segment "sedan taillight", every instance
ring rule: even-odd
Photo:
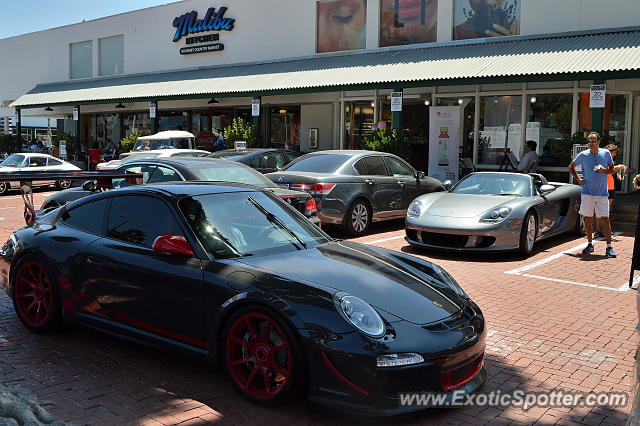
[[[309,215],[311,215],[315,213],[317,213],[317,207],[314,199],[312,198],[306,202],[305,213]]]
[[[290,187],[292,190],[305,191],[309,191],[311,187],[311,185],[307,184],[291,184]]]
[[[329,193],[336,185],[335,183],[318,183],[320,184],[315,184],[310,187],[309,193],[312,195],[325,195]]]

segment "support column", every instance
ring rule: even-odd
[[[262,110],[261,96],[254,96],[252,100],[252,123],[256,128],[256,134],[258,146],[263,146],[263,138],[262,131],[260,123],[260,115],[254,115],[253,114],[253,103],[258,100],[259,106],[258,113],[260,114]],[[231,148],[233,147],[228,147]]]
[[[400,129],[402,126],[402,111],[393,111],[392,114],[392,128],[395,129]],[[404,88],[394,88],[393,91],[396,92],[402,92]]]
[[[75,136],[76,142],[74,148],[74,154],[76,158],[76,162],[80,160],[79,158],[81,151],[82,153],[81,127],[80,105],[77,105],[73,108],[77,108],[78,114],[77,120],[75,120]]]
[[[592,130],[597,132],[601,134],[603,129],[604,108],[592,108]],[[605,84],[605,80],[594,80],[593,84]]]
[[[153,134],[157,133],[158,125],[158,103],[157,101],[153,101],[150,103],[155,104],[155,115],[151,120],[151,133]]]
[[[18,109],[16,109],[16,137],[17,135],[19,145],[22,146],[21,127],[21,111],[18,107]]]

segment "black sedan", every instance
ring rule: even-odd
[[[142,173],[143,177],[138,184],[178,181],[213,181],[245,183],[268,189],[286,201],[306,216],[314,223],[320,227],[320,223],[314,199],[310,195],[291,190],[282,189],[259,173],[244,165],[227,161],[208,158],[173,157],[169,158],[152,158],[128,161],[115,169]],[[45,210],[56,208],[69,202],[86,196],[98,190],[97,185],[83,185],[82,187],[72,188],[49,196],[44,202],[41,208]],[[116,189],[130,184],[124,179],[115,179],[112,184]]]
[[[242,163],[253,168],[262,173],[276,172],[280,170],[303,154],[297,151],[272,148],[254,148],[250,149],[230,149],[211,153],[210,156],[214,158],[221,158]]]
[[[483,315],[451,276],[435,264],[401,253],[347,241],[337,242],[272,193],[249,185],[186,183],[133,186],[116,191],[105,191],[73,202],[40,217],[34,224],[15,231],[0,250],[0,284],[11,297],[18,317],[27,328],[40,333],[52,330],[64,319],[74,320],[100,330],[159,348],[197,354],[219,361],[241,394],[256,402],[273,402],[304,393],[317,402],[353,412],[372,414],[396,414],[425,408],[399,404],[399,392],[437,392],[449,399],[475,390],[487,379],[483,361],[486,333]]]
[[[321,223],[342,225],[351,235],[359,235],[366,231],[371,222],[393,219],[403,218],[412,200],[421,195],[436,191],[444,191],[441,181],[426,177],[397,156],[388,153],[358,150],[345,151],[339,150],[330,150],[305,155],[285,167],[282,171],[265,175],[281,187],[309,192],[315,199]]]

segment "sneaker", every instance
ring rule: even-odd
[[[582,254],[589,254],[593,252],[594,250],[594,248],[592,244],[590,243],[583,249]]]
[[[612,247],[608,247],[606,250],[606,257],[609,258],[615,258],[617,257],[615,252],[614,252]]]
[[[599,231],[598,231],[594,233],[594,238],[603,238],[605,237],[603,233]]]

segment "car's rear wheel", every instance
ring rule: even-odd
[[[61,315],[61,304],[57,286],[52,272],[40,257],[28,255],[18,261],[12,287],[14,307],[19,318],[26,327],[34,331],[44,333],[52,331],[59,323]]]
[[[71,180],[60,180],[56,182],[56,186],[59,190],[63,190],[69,188],[71,185]]]
[[[233,314],[227,322],[223,336],[224,342],[223,354],[224,366],[236,387],[245,397],[254,402],[273,403],[290,398],[300,378],[302,363],[300,355],[300,348],[289,326],[269,310],[258,306],[243,307]]]
[[[343,225],[349,234],[356,236],[363,234],[368,228],[371,221],[371,211],[367,202],[363,199],[356,199],[350,206],[345,216]]]
[[[536,216],[530,211],[526,214],[522,223],[520,235],[519,250],[521,254],[526,256],[530,254],[533,250],[535,244],[537,233],[537,223]]]
[[[0,182],[0,195],[4,195],[5,194],[9,191],[10,187],[10,183],[8,182]]]
[[[582,235],[582,236],[586,235],[586,230],[585,225],[584,216],[578,214],[578,216],[575,231],[578,235]]]

